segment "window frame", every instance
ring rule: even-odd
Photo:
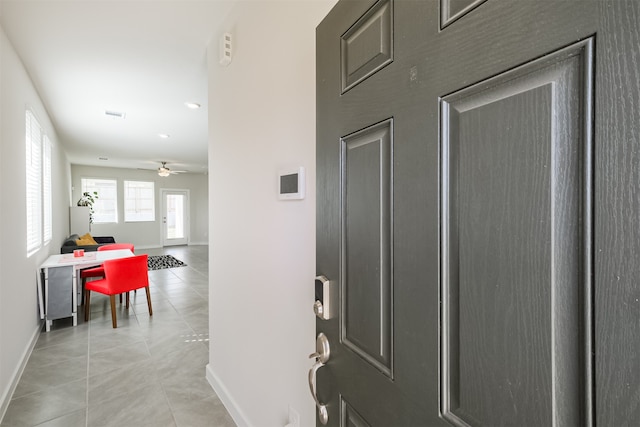
[[[155,197],[155,181],[130,180],[123,180],[123,193],[124,215],[124,223],[149,222],[156,222],[156,211],[155,206],[156,202]],[[145,189],[151,191],[151,213],[149,218],[136,219],[128,218],[132,213],[128,205],[132,201],[135,205],[132,210],[138,210],[138,204],[147,199],[142,199],[138,197],[130,198],[129,193],[130,190],[145,190],[143,186],[129,188],[129,184],[150,184],[150,188]]]
[[[93,224],[119,224],[118,205],[118,179],[99,177],[81,177],[81,194],[88,192],[92,194],[95,190],[98,196],[93,206]],[[105,198],[104,191],[101,195],[101,190],[104,190],[95,185],[90,185],[89,181],[99,181],[113,183],[113,198]],[[113,217],[106,221],[102,220],[99,220],[100,216],[108,215],[100,209],[108,201],[113,203]]]
[[[26,247],[27,257],[31,256],[45,246],[51,242],[53,233],[52,226],[53,219],[52,210],[52,159],[53,145],[50,139],[44,132],[35,114],[31,109],[27,108],[25,112],[25,163],[26,239]]]
[[[43,222],[43,237],[44,245],[46,245],[52,240],[53,234],[53,212],[52,201],[53,197],[52,192],[52,160],[53,148],[52,143],[46,134],[44,134],[43,141]]]

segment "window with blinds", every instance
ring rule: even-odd
[[[51,241],[52,237],[52,144],[49,138],[45,135],[43,139],[43,187],[42,191],[43,199],[43,233],[44,243],[46,244]]]
[[[138,181],[124,181],[124,218],[125,222],[134,222],[155,221],[155,209],[154,182]]]
[[[52,190],[51,178],[52,146],[49,138],[44,135],[40,125],[32,112],[28,109],[25,114],[26,176],[26,229],[27,255],[31,255],[52,239]]]
[[[42,239],[42,219],[41,214],[42,206],[41,189],[42,177],[41,162],[42,158],[41,147],[41,128],[31,111],[26,111],[26,193],[27,249],[27,255],[31,254],[41,247]]]
[[[93,223],[97,224],[102,223],[118,223],[117,206],[117,181],[110,179],[86,178],[81,178],[82,193],[88,192],[92,194],[96,192],[98,197],[93,205],[94,214],[93,215]]]

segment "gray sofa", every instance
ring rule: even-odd
[[[77,249],[83,249],[88,252],[93,251],[97,251],[98,247],[108,244],[116,243],[114,238],[110,236],[106,236],[100,237],[96,236],[92,236],[94,240],[99,244],[97,245],[77,245],[76,241],[80,237],[76,234],[72,234],[63,241],[60,252],[61,254],[70,253]]]

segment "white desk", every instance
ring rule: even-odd
[[[81,269],[101,265],[104,261],[134,256],[133,252],[127,249],[115,250],[85,252],[84,257],[74,257],[73,253],[51,255],[39,268],[37,274],[40,317],[45,320],[46,331],[49,332],[53,320],[68,317],[73,317],[73,325],[77,326],[77,307],[82,295],[78,294],[83,290],[78,289],[78,274]]]

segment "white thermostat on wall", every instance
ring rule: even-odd
[[[278,198],[281,200],[297,200],[304,199],[305,195],[305,184],[304,167],[296,167],[298,168],[285,169],[278,172]]]

